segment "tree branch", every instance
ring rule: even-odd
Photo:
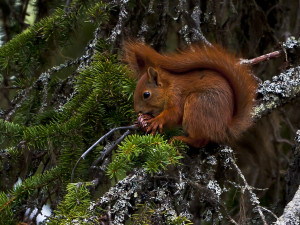
[[[300,185],[299,187],[293,198],[286,206],[282,215],[278,219],[275,223],[275,225],[284,225],[288,224],[292,225],[296,225],[300,223]]]
[[[90,148],[86,150],[76,162],[72,171],[71,178],[71,183],[72,181],[73,183],[75,170],[79,162],[86,157],[87,154],[98,144],[113,133],[118,130],[122,130],[127,129],[127,131],[110,147],[107,151],[103,152],[99,158],[93,163],[93,166],[99,161],[105,158],[106,155],[107,157],[107,154],[111,153],[111,152],[115,146],[119,144],[130,132],[130,130],[137,129],[137,126],[135,125],[130,125],[132,126],[120,127],[114,128],[104,135],[93,144]]]
[[[12,103],[13,107],[6,111],[6,113],[5,120],[9,121],[17,110],[19,108],[20,108],[26,99],[31,90],[36,87],[39,82],[41,82],[45,85],[47,85],[50,78],[52,74],[70,66],[75,64],[79,64],[80,63],[82,59],[78,58],[74,60],[69,60],[63,64],[58,65],[60,66],[55,66],[49,69],[45,72],[41,74],[37,80],[30,86],[18,93]],[[45,92],[48,91],[43,88],[43,91],[44,95],[42,108],[45,107],[46,101],[46,97],[47,97]]]
[[[260,84],[258,88],[258,94],[263,97],[258,101],[258,105],[254,108],[252,116],[256,120],[261,118],[262,116],[267,114],[273,110],[289,102],[300,95],[300,66],[296,66],[298,67],[291,68],[281,73],[277,76],[273,76],[272,81],[267,80]]]
[[[267,61],[273,58],[276,58],[282,55],[283,53],[283,51],[281,50],[277,50],[279,51],[275,51],[258,57],[251,59],[241,59],[240,63],[242,64],[246,64],[253,65],[266,61]]]

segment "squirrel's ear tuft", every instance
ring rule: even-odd
[[[160,86],[159,82],[158,81],[159,74],[157,70],[152,67],[149,67],[147,71],[148,82],[150,83],[154,83],[158,86]]]
[[[127,63],[129,64],[130,68],[134,70],[136,76],[134,77],[139,77],[146,72],[146,60],[145,55],[142,54],[142,48],[145,46],[144,43],[138,42],[127,42],[124,44],[123,51],[123,60]]]
[[[142,73],[143,73],[146,67],[146,63],[144,58],[140,55],[136,53],[135,54],[136,66],[141,74]]]
[[[137,78],[141,77],[144,73],[148,72],[147,69],[150,65],[151,66],[155,65],[155,60],[158,56],[159,54],[153,49],[149,46],[142,42],[134,41],[127,41],[129,42],[125,42],[123,49],[123,60],[133,69],[136,74]]]

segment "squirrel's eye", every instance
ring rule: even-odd
[[[150,97],[150,92],[144,92],[143,96],[144,98],[145,99],[146,99]]]

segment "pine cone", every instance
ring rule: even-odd
[[[153,117],[153,116],[149,114],[145,114],[139,113],[138,116],[137,120],[137,124],[140,129],[145,132],[147,131],[148,125],[147,121],[155,117]]]

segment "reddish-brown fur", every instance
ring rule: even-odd
[[[169,127],[182,126],[187,136],[180,136],[171,138],[184,141],[191,146],[198,147],[205,146],[208,142],[229,143],[236,138],[251,125],[251,111],[253,107],[257,83],[250,74],[246,66],[239,64],[238,59],[227,52],[219,46],[209,47],[192,46],[187,50],[179,53],[167,54],[162,55],[158,53],[150,47],[140,42],[128,42],[125,46],[125,59],[134,70],[140,79],[139,80],[134,95],[134,107],[137,112],[153,114],[156,117],[149,121],[148,132],[155,133],[157,129],[161,132],[163,127]],[[150,92],[150,97],[144,98],[144,92]]]

